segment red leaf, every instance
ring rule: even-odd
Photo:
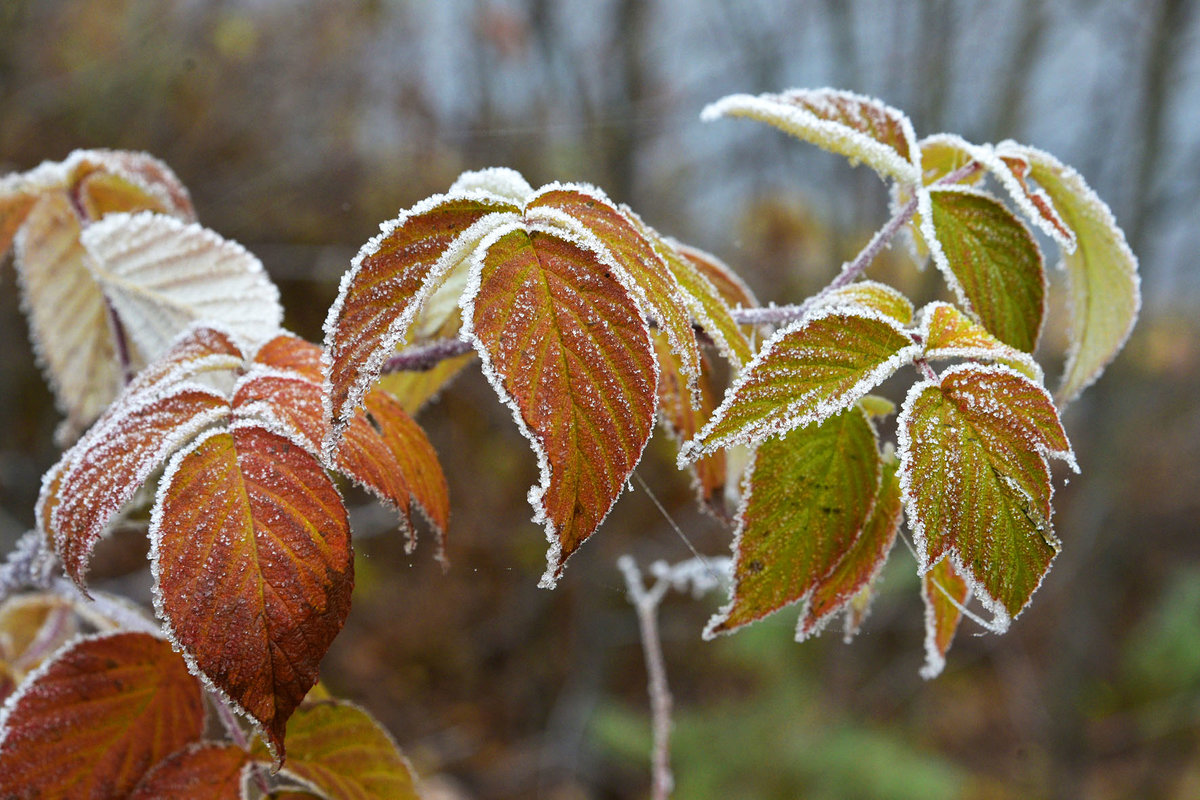
[[[281,760],[285,721],[317,680],[319,662],[341,628],[349,609],[353,578],[348,522],[340,496],[314,456],[288,439],[253,423],[239,422],[230,430],[210,431],[172,459],[163,478],[152,515],[151,532],[154,571],[157,578],[155,604],[192,666],[261,725]]]
[[[0,772],[5,782],[4,796],[22,798],[124,798],[155,763],[200,737],[205,722],[201,688],[168,643],[147,634],[126,632],[83,639],[66,649],[32,675],[7,704],[0,725]]]
[[[602,257],[548,231],[509,230],[491,240],[481,261],[479,287],[470,310],[472,333],[493,386],[514,411],[519,424],[538,455],[542,481],[529,493],[537,521],[544,524],[551,544],[543,585],[554,585],[565,561],[597,528],[624,487],[651,433],[656,402],[657,366],[645,322],[623,286],[609,272]]]
[[[192,800],[199,797],[208,800],[242,800],[242,775],[249,761],[247,753],[239,747],[212,742],[205,742],[190,746],[171,755],[148,773],[130,796],[130,800]]]

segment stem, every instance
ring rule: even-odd
[[[472,344],[468,341],[456,338],[444,338],[408,348],[392,356],[382,367],[381,374],[388,374],[404,371],[428,371],[443,360],[464,355],[472,351]]]
[[[126,331],[124,326],[114,306],[105,298],[105,305],[116,352],[124,384],[128,384],[134,376]]]
[[[212,704],[221,723],[235,745],[244,751],[249,752],[249,742],[235,715],[222,698],[214,694],[210,694]],[[256,784],[264,796],[270,794],[270,787],[258,764],[251,762],[251,773]]]
[[[671,727],[672,698],[668,687],[657,617],[658,606],[669,586],[669,579],[660,576],[650,590],[645,589],[640,571],[631,557],[623,556],[617,563],[625,578],[630,599],[636,610],[648,677],[648,690],[651,707],[653,744],[651,754],[652,784],[652,800],[668,800],[675,785],[670,764],[669,740]]]

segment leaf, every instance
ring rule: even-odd
[[[130,796],[130,800],[190,800],[195,797],[210,800],[241,800],[243,774],[249,761],[247,752],[234,745],[201,741],[174,753],[151,770],[141,781]]]
[[[353,573],[348,524],[340,496],[314,457],[290,440],[255,423],[241,420],[228,429],[211,429],[171,459],[161,481],[150,525],[152,568],[156,577],[155,607],[192,669],[263,728],[279,760],[283,758],[284,723],[317,679],[318,664],[341,627],[349,610]]]
[[[926,662],[920,671],[921,676],[928,680],[940,675],[945,665],[945,656],[949,648],[962,616],[962,610],[971,595],[970,585],[957,572],[950,558],[944,558],[923,574],[921,594],[925,607],[925,638]]]
[[[17,239],[15,263],[34,350],[59,407],[67,418],[67,427],[77,432],[91,422],[118,393],[123,379],[116,358],[104,297],[86,267],[87,256],[79,240],[81,227],[65,195],[57,194],[45,197],[31,210]]]
[[[124,632],[79,639],[38,669],[8,702],[0,719],[0,773],[9,789],[20,787],[22,797],[57,798],[120,798],[126,796],[150,767],[174,751],[199,738],[204,728],[204,708],[200,687],[168,643],[144,633]]]
[[[651,433],[656,403],[657,367],[647,327],[638,308],[601,254],[564,239],[557,231],[536,229],[529,231],[512,226],[496,230],[475,256],[474,294],[464,299],[465,333],[471,337],[482,358],[484,372],[501,398],[509,405],[523,434],[531,441],[539,463],[540,481],[528,497],[551,545],[542,585],[551,587],[562,571],[564,561],[595,531],[623,489]]]
[[[923,573],[949,553],[954,555],[956,567],[993,613],[997,627],[1002,628],[1027,605],[1061,546],[1051,527],[1051,484],[1047,457],[1061,458],[1076,470],[1074,458],[1054,405],[1044,389],[1008,367],[967,364],[945,370],[939,383],[924,381],[911,387],[898,419],[901,488],[918,558],[919,571]]]
[[[918,144],[921,154],[921,163],[923,170],[922,183],[927,186],[934,183],[974,161],[980,161],[980,156],[986,153],[986,149],[973,144],[954,134],[941,133],[928,136],[920,140]],[[958,182],[970,185],[977,185],[983,182],[986,173],[981,170],[973,171]]]
[[[402,800],[419,798],[411,766],[389,735],[367,712],[348,702],[324,701],[303,706],[292,718],[287,729],[289,756],[281,772],[322,796],[342,800]],[[263,757],[263,749],[260,742],[256,742],[252,755]]]
[[[1041,252],[1029,231],[1006,207],[986,194],[962,187],[921,191],[922,234],[936,264],[962,303],[978,315],[983,325],[1001,341],[1025,352],[1032,352],[1037,344],[1045,309],[1045,277]]]
[[[733,630],[808,597],[837,566],[861,536],[879,486],[881,470],[875,434],[862,411],[854,407],[819,423],[762,443],[747,470],[734,544],[734,583],[730,603],[711,619],[704,632],[705,638]]]
[[[411,545],[416,544],[411,519],[410,498],[418,503],[436,529],[440,553],[444,553],[444,534],[449,522],[448,489],[434,450],[424,433],[395,400],[380,390],[373,390],[366,396],[366,408],[357,411],[338,447],[332,465],[399,511]],[[319,382],[320,347],[288,334],[268,341],[255,360],[266,369],[251,369],[235,387],[232,404],[240,417],[261,416],[290,430],[315,455],[321,455],[327,427],[321,400],[323,388]]]
[[[924,357],[929,360],[964,359],[998,361],[1012,367],[1038,383],[1042,383],[1043,375],[1041,367],[1031,356],[1003,343],[953,305],[941,302],[933,302],[922,308],[920,337],[925,347]]]
[[[67,417],[62,435],[69,440],[94,419],[119,391],[122,380],[104,298],[89,274],[88,257],[78,240],[84,226],[110,211],[127,211],[152,208],[190,219],[194,214],[185,190],[167,166],[145,154],[94,150],[73,152],[63,163],[45,163],[32,171],[0,179],[0,256],[7,251],[11,235],[19,229],[15,263],[35,351],[60,408]]]
[[[715,406],[707,369],[703,369],[698,384],[700,399],[699,407],[693,405],[691,395],[681,374],[677,356],[665,341],[663,335],[659,334],[653,338],[659,365],[658,399],[660,420],[670,436],[678,443],[689,441],[709,417]],[[726,482],[726,460],[722,450],[701,459],[690,467],[694,487],[702,505],[721,518],[727,518],[724,507],[724,493]],[[707,360],[702,358],[702,365],[707,365]]]
[[[813,309],[857,306],[875,311],[903,325],[907,325],[912,321],[913,309],[911,301],[904,295],[892,287],[875,281],[864,280],[854,282],[817,296]]]
[[[921,158],[911,122],[902,112],[875,99],[849,92],[829,89],[794,89],[783,93],[754,96],[742,94],[728,96],[705,108],[700,118],[708,122],[727,115],[747,117],[768,123],[796,137],[848,158],[855,164],[861,161],[886,178],[892,178],[904,184],[919,185],[921,175]]]
[[[1078,236],[1075,252],[1064,253],[1062,263],[1067,273],[1071,313],[1071,344],[1063,377],[1056,396],[1060,404],[1068,403],[1094,381],[1125,344],[1136,320],[1141,302],[1136,256],[1131,251],[1109,208],[1086,183],[1080,174],[1048,154],[1035,149],[1003,142],[999,147],[1003,154],[1015,150],[1030,162],[1032,177],[1045,191],[1066,224]]]
[[[654,239],[656,248],[666,263],[683,294],[684,299],[699,327],[711,337],[720,352],[738,369],[753,358],[754,349],[746,335],[731,315],[729,293],[746,305],[756,305],[753,296],[737,276],[713,256],[647,230]],[[710,279],[711,275],[721,282],[720,287]]]
[[[283,318],[278,293],[258,259],[235,242],[229,241],[209,230],[165,215],[146,212],[135,214],[111,214],[84,230],[80,238],[91,258],[88,265],[143,359],[153,360],[173,338],[199,320],[220,325],[250,342],[263,342],[277,332]]]
[[[820,632],[835,614],[845,610],[847,621],[844,638],[848,643],[857,631],[866,615],[870,599],[871,588],[883,567],[897,535],[902,516],[902,507],[897,470],[898,463],[894,459],[883,462],[880,482],[870,515],[860,535],[840,559],[835,567],[817,582],[806,602],[797,626],[796,637],[798,641]]]
[[[681,290],[674,274],[665,262],[645,224],[628,208],[617,209],[598,189],[573,185],[559,186],[552,184],[539,191],[528,203],[526,209],[526,219],[543,219],[576,234],[590,234],[600,240],[588,248],[600,254],[606,251],[632,279],[633,285],[628,288],[644,314],[650,316],[664,333],[678,358],[681,371],[689,387],[693,387],[700,373],[700,354],[689,316],[688,295]]]
[[[1040,188],[1030,183],[1031,165],[1026,156],[1009,152],[995,157],[1004,167],[1003,171],[989,163],[989,169],[996,173],[1024,213],[1046,234],[1054,239],[1066,253],[1073,253],[1077,246],[1077,235],[1065,222],[1047,193]]]
[[[733,444],[759,441],[825,419],[845,409],[918,354],[919,348],[897,322],[872,311],[834,308],[823,310],[778,330],[766,343],[729,389],[723,401],[699,435],[680,451],[681,465]]]
[[[339,433],[348,423],[366,392],[377,379],[382,365],[409,329],[423,303],[428,300],[451,270],[464,262],[483,236],[505,220],[514,218],[518,208],[499,198],[470,194],[432,196],[382,227],[380,235],[368,242],[356,256],[325,322],[325,345],[328,359],[327,392],[334,432]]]
[[[228,401],[223,395],[201,386],[183,383],[162,396],[134,397],[134,402],[125,404],[119,413],[101,422],[74,448],[64,456],[64,465],[55,490],[57,497],[49,522],[64,569],[82,590],[86,587],[85,576],[94,547],[109,523],[167,457],[191,437],[228,414]]]

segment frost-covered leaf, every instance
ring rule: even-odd
[[[942,302],[932,302],[921,310],[921,328],[920,335],[925,348],[924,358],[931,360],[950,359],[964,359],[998,361],[1016,369],[1040,384],[1043,378],[1041,367],[1031,356],[1003,343],[953,305]]]
[[[792,135],[850,159],[852,163],[864,162],[881,175],[906,184],[918,185],[921,175],[921,156],[911,122],[902,112],[875,99],[845,91],[829,89],[793,89],[780,94],[747,95],[741,94],[728,96],[706,107],[702,113],[702,119],[708,121],[727,116],[747,117],[768,123]]]
[[[214,742],[194,743],[173,754],[161,762],[148,773],[129,796],[131,800],[192,800],[200,798],[207,800],[241,800],[243,774],[249,761],[246,751],[236,746]]]
[[[813,308],[833,308],[851,306],[858,306],[876,311],[894,320],[902,325],[907,325],[912,321],[913,309],[911,301],[899,291],[887,285],[875,281],[865,280],[851,283],[818,296]]]
[[[898,420],[901,487],[922,574],[949,553],[995,618],[998,627],[1003,627],[1025,607],[1061,546],[1051,527],[1051,482],[1047,457],[1061,458],[1074,468],[1074,458],[1056,410],[1045,389],[1007,367],[968,364],[949,368],[938,383],[925,381],[912,386]]]
[[[31,211],[16,239],[16,267],[34,349],[61,411],[67,416],[67,427],[77,432],[91,422],[118,393],[123,379],[118,363],[104,298],[86,266],[87,255],[79,241],[81,226],[65,194],[46,195]]]
[[[1026,215],[1044,232],[1053,238],[1067,254],[1075,251],[1077,244],[1076,232],[1063,219],[1050,196],[1041,188],[1030,182],[1031,164],[1024,154],[1015,153],[1010,150],[1003,155],[995,156],[1008,172],[1004,173],[989,163],[989,169],[999,175],[1001,181]]]
[[[633,280],[632,295],[641,305],[643,314],[650,316],[665,334],[678,359],[680,367],[689,387],[694,386],[700,371],[700,354],[689,316],[688,294],[683,292],[654,242],[647,226],[627,208],[618,209],[595,187],[552,185],[543,188],[529,203],[526,212],[529,219],[544,219],[552,224],[557,223],[576,233],[589,233],[597,238],[599,246],[592,245],[588,248],[600,253],[602,247]]]
[[[918,144],[921,154],[921,163],[923,171],[922,183],[927,186],[978,160],[982,148],[967,141],[956,135],[941,133],[928,136],[920,140]],[[970,185],[977,185],[982,182],[986,174],[983,170],[975,170],[958,182]]]
[[[415,800],[419,797],[412,768],[389,734],[365,711],[347,702],[323,701],[302,706],[289,721],[287,728],[288,758],[281,772],[324,797],[346,800]],[[261,743],[256,742],[252,755],[265,757]]]
[[[565,561],[599,525],[625,485],[651,433],[656,403],[657,365],[646,324],[636,303],[613,274],[610,259],[565,238],[556,230],[528,230],[511,226],[496,231],[478,251],[473,268],[474,293],[465,298],[464,313],[467,329],[481,355],[484,371],[532,444],[539,461],[540,481],[528,496],[551,544],[543,585],[553,585]]]
[[[126,797],[150,767],[200,736],[204,726],[204,708],[200,686],[168,643],[144,633],[124,632],[79,639],[37,670],[5,705],[0,720],[0,769],[6,797],[119,798]]]
[[[870,516],[858,537],[833,568],[816,583],[804,606],[796,631],[796,639],[802,639],[821,631],[832,616],[843,610],[846,614],[845,639],[849,642],[860,626],[869,607],[871,587],[884,565],[897,535],[902,516],[902,507],[897,470],[898,462],[893,460],[883,462],[881,478]]]
[[[263,728],[276,754],[282,759],[285,722],[317,680],[318,664],[341,627],[349,610],[353,573],[348,524],[341,498],[316,459],[306,449],[259,425],[242,420],[229,429],[210,430],[172,458],[162,479],[150,522],[156,608],[193,669]]]
[[[194,215],[186,192],[167,166],[145,154],[97,150],[73,152],[63,163],[45,163],[32,171],[0,179],[0,257],[7,251],[10,238],[16,232],[16,266],[35,351],[66,420],[63,432],[68,441],[92,421],[117,393],[123,381],[104,297],[89,273],[89,258],[78,240],[84,227],[109,211],[158,210],[189,219]]]
[[[702,372],[698,383],[699,404],[694,406],[684,378],[681,374],[677,356],[660,333],[653,338],[660,368],[658,394],[660,420],[672,438],[681,443],[692,439],[716,406],[706,367],[707,359],[702,359]],[[726,464],[723,450],[702,458],[689,467],[700,502],[719,516],[724,517],[724,494],[726,482]]]
[[[339,433],[348,422],[365,394],[377,378],[382,365],[410,328],[424,302],[430,298],[451,271],[469,256],[482,237],[505,219],[513,219],[520,208],[500,198],[466,193],[433,196],[381,227],[381,233],[363,247],[353,261],[325,322],[325,344],[328,362],[326,395],[335,430]]]
[[[705,638],[736,629],[807,597],[831,573],[860,537],[871,512],[882,470],[874,432],[862,410],[853,408],[821,422],[762,443],[746,472],[734,543],[734,581],[730,602],[711,619],[704,632]]]
[[[851,405],[916,355],[920,349],[896,321],[869,310],[826,309],[779,330],[770,338],[730,388],[720,406],[698,436],[680,451],[681,464],[732,444],[756,441],[828,418]]]
[[[949,648],[962,616],[962,610],[971,595],[970,586],[955,569],[951,558],[946,557],[930,568],[922,577],[922,597],[925,607],[925,640],[926,662],[919,672],[923,678],[931,679],[940,674],[945,665],[945,656]]]
[[[228,401],[222,394],[195,384],[182,383],[159,396],[134,394],[133,402],[123,404],[119,412],[101,421],[63,457],[64,465],[56,487],[57,502],[48,520],[65,572],[82,588],[94,546],[111,520],[134,495],[150,475],[164,463],[169,455],[191,437],[228,414]]]
[[[1045,277],[1041,252],[1029,231],[1005,206],[984,193],[964,187],[953,187],[921,191],[922,234],[934,261],[962,303],[974,312],[987,329],[1003,342],[1025,352],[1033,352],[1040,333],[1045,307]]]
[[[155,359],[172,339],[198,320],[219,324],[250,342],[263,342],[278,330],[283,317],[277,290],[258,259],[240,245],[194,223],[187,223],[167,215],[144,212],[136,214],[111,214],[83,231],[81,240],[91,259],[87,264],[144,360]]]
[[[1060,404],[1070,402],[1097,378],[1127,340],[1140,308],[1140,292],[1136,257],[1130,249],[1109,208],[1086,183],[1078,172],[1044,152],[1011,143],[1002,143],[998,148],[1005,156],[1015,151],[1031,165],[1030,175],[1045,191],[1067,226],[1078,237],[1075,252],[1064,252],[1062,263],[1067,272],[1071,314],[1071,345],[1062,381],[1057,393]]]
[[[449,516],[448,491],[437,457],[425,434],[396,401],[381,390],[371,390],[365,400],[366,407],[357,411],[338,446],[331,465],[398,510],[412,545],[414,541],[410,500],[415,500],[436,529],[441,551]],[[261,415],[287,428],[314,454],[320,456],[328,425],[322,407],[322,387],[319,381],[320,347],[287,334],[268,341],[254,360],[267,369],[251,369],[234,389],[233,404],[239,416]]]
[[[755,348],[732,316],[730,304],[752,306],[757,304],[749,290],[731,270],[713,256],[650,231],[658,251],[663,257],[682,292],[692,316],[701,329],[710,336],[720,351],[737,369],[751,360]],[[719,283],[713,283],[714,276]]]

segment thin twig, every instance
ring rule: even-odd
[[[234,744],[245,752],[249,752],[249,742],[234,713],[221,697],[212,694],[210,697],[218,718]],[[250,771],[257,786],[264,795],[270,794],[270,787],[266,778],[257,764],[252,762]]]
[[[625,578],[630,600],[636,610],[648,677],[648,692],[650,698],[653,740],[651,758],[653,800],[667,800],[672,793],[674,782],[670,764],[669,742],[671,726],[672,698],[668,687],[657,617],[658,606],[670,583],[660,576],[648,591],[643,584],[641,573],[632,557],[625,555],[617,561]]]
[[[443,360],[464,355],[472,351],[471,342],[456,338],[444,338],[431,341],[427,343],[410,347],[394,355],[386,362],[381,370],[382,374],[388,374],[405,371],[428,371]]]

